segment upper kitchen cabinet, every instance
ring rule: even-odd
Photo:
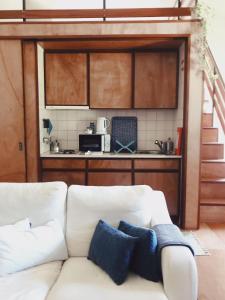
[[[139,52],[135,53],[135,71],[134,94],[134,108],[177,108],[177,93],[178,61],[178,56],[177,51],[155,51],[153,52]]]
[[[131,53],[91,53],[90,56],[90,108],[118,108],[122,109],[131,108],[132,106],[132,57]]]
[[[61,105],[66,106],[66,105],[79,106],[88,105],[87,88],[87,54],[83,53],[48,53],[48,51],[45,55],[45,97],[46,105],[55,106]]]

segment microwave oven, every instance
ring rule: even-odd
[[[90,151],[95,152],[110,152],[110,135],[108,134],[79,134],[79,151],[84,152]]]

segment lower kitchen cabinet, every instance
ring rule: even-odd
[[[70,185],[74,184],[83,185],[99,186],[122,185],[148,185],[155,190],[158,190],[163,192],[165,196],[170,215],[175,222],[179,222],[180,218],[181,200],[181,194],[180,179],[181,175],[180,168],[180,159],[175,159],[171,158],[144,159],[120,158],[122,159],[101,158],[103,159],[95,158],[42,158],[42,181],[63,181]]]
[[[44,171],[42,174],[42,181],[46,182],[51,181],[63,181],[68,185],[76,184],[79,185],[85,185],[85,172],[66,171],[57,171],[53,170],[55,171]]]
[[[135,175],[134,183],[137,185],[143,184],[151,186],[154,190],[159,190],[163,192],[165,196],[167,203],[168,208],[170,215],[177,216],[179,212],[179,175],[178,173],[154,172],[136,172]]]
[[[120,185],[132,185],[132,177],[131,172],[88,172],[88,185],[101,186]]]

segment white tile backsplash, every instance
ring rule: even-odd
[[[180,110],[87,110],[83,111],[75,110],[68,111],[64,110],[46,110],[42,108],[40,111],[40,119],[49,117],[53,125],[53,129],[51,135],[52,139],[58,139],[62,148],[78,149],[79,134],[83,133],[87,126],[92,122],[96,123],[96,118],[103,116],[110,119],[114,116],[136,116],[138,120],[138,148],[143,150],[146,149],[158,149],[154,144],[155,139],[164,140],[171,136],[175,143],[176,135],[176,130],[178,126],[182,126],[182,116],[183,112]]]

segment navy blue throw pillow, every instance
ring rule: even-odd
[[[137,239],[126,234],[111,226],[104,222],[105,221],[100,220],[97,225],[91,241],[88,255],[88,259],[92,261],[105,271],[112,279],[116,284],[120,285],[125,281],[128,274],[130,262],[134,247]]]
[[[156,234],[154,230],[135,226],[127,223],[121,220],[118,229],[127,234],[134,237],[138,238],[134,251],[131,263],[131,270],[145,279],[150,280],[156,282],[160,280],[160,275],[158,271],[157,264],[156,252],[157,244],[157,238]]]

